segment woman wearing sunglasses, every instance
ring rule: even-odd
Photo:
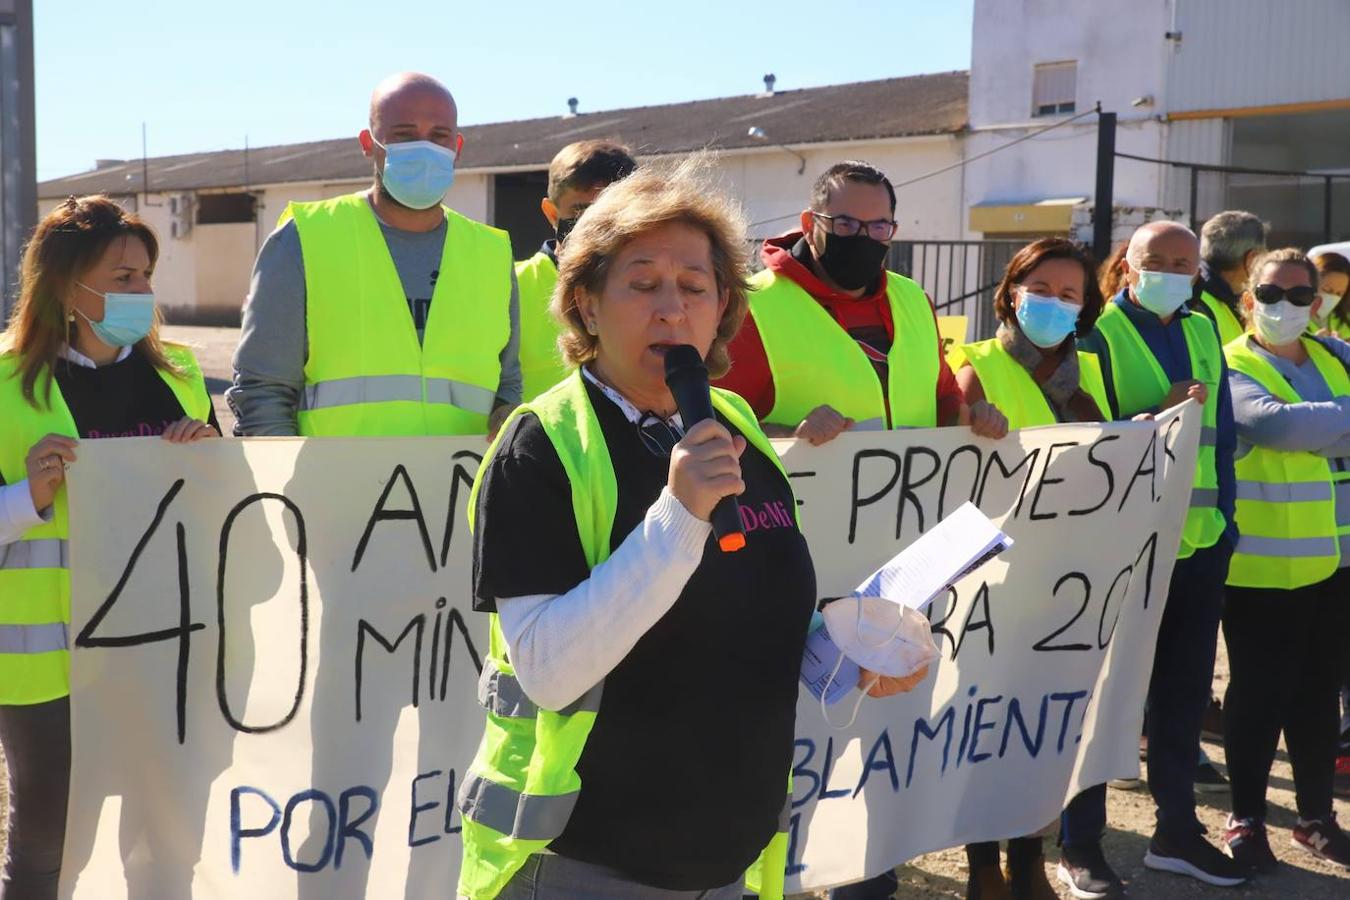
[[[1300,251],[1288,248],[1267,253],[1253,263],[1250,288],[1242,302],[1250,331],[1225,347],[1239,446],[1236,457],[1238,542],[1229,573],[1223,624],[1232,675],[1224,702],[1224,743],[1234,803],[1225,838],[1233,859],[1253,873],[1276,869],[1264,826],[1268,780],[1280,733],[1284,734],[1293,771],[1298,817],[1292,836],[1295,844],[1331,863],[1350,868],[1350,842],[1333,813],[1333,779],[1337,746],[1337,712],[1341,652],[1350,623],[1350,360],[1350,344],[1305,333],[1320,304],[1317,269]]]

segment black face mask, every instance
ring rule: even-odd
[[[889,245],[877,241],[863,234],[844,237],[827,232],[823,252],[819,254],[819,261],[830,278],[844,290],[861,290],[873,283],[880,276],[881,268],[889,249]]]
[[[574,217],[570,218],[559,218],[555,227],[557,245],[561,247],[567,237],[577,224],[579,217]]]

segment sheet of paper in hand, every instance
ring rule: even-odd
[[[855,596],[883,598],[922,612],[949,587],[1013,545],[1013,540],[1001,530],[971,502],[967,501],[864,580],[855,591]]]

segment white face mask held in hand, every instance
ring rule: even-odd
[[[859,666],[877,675],[899,678],[910,677],[940,658],[925,610],[945,590],[1012,546],[1014,542],[973,504],[966,502],[923,534],[860,584],[853,594],[829,603],[822,612],[823,626],[811,638],[821,644],[804,658],[803,681],[820,700],[822,716],[832,728],[848,728],[854,723],[862,700],[875,683],[859,685],[860,695],[847,724],[838,727],[830,720],[826,705],[840,698],[832,683],[846,663],[854,669],[850,676],[856,684]],[[819,675],[825,661],[835,657],[833,669],[828,678]]]
[[[822,715],[831,728],[846,729],[854,723],[862,702],[872,685],[859,686],[860,693],[847,723],[835,726],[828,714],[825,697],[845,658],[878,676],[907,677],[936,661],[940,653],[932,637],[931,624],[923,613],[886,598],[851,595],[829,603],[822,612],[829,636],[842,653],[821,696]]]

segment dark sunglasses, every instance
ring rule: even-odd
[[[1318,295],[1316,289],[1310,286],[1298,286],[1286,289],[1273,284],[1259,284],[1252,289],[1253,296],[1259,301],[1265,304],[1273,304],[1286,299],[1293,305],[1299,307],[1310,307]]]

